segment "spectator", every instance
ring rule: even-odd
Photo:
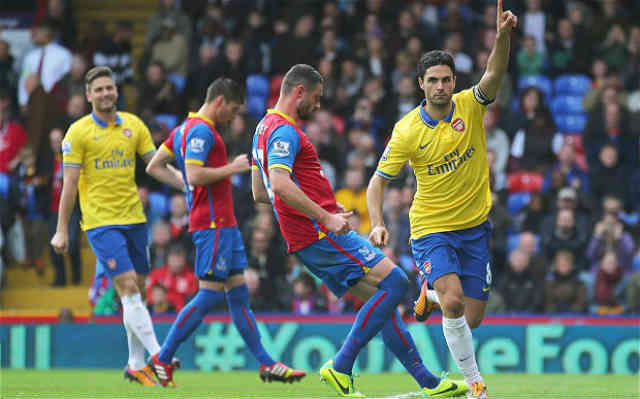
[[[73,13],[73,8],[70,0],[48,0],[47,11],[46,17],[55,22],[60,28],[60,30],[56,36],[55,41],[68,49],[73,49],[76,42],[77,34],[77,25]]]
[[[629,313],[633,313],[637,314],[640,313],[640,249],[636,254],[634,258],[631,274],[627,280],[627,283],[625,291],[627,311]]]
[[[609,195],[615,196],[619,198],[625,198],[627,193],[628,186],[624,184],[612,184],[612,182],[624,182],[628,175],[621,166],[619,160],[617,147],[611,144],[606,144],[600,149],[598,158],[599,162],[593,164],[590,173],[592,184],[591,193],[595,199],[599,199]]]
[[[562,19],[557,22],[557,34],[553,40],[553,44],[550,48],[550,54],[551,74],[555,76],[562,74],[580,74],[586,72],[589,59],[588,54],[588,43],[584,40],[581,41],[574,33],[574,28],[569,19]]]
[[[400,78],[400,81],[396,92],[392,92],[392,98],[389,102],[388,110],[385,113],[387,125],[387,131],[391,132],[392,125],[417,106],[420,102],[417,92],[417,88],[415,80],[404,76]]]
[[[244,83],[247,78],[248,72],[246,59],[244,55],[244,49],[241,41],[231,40],[224,45],[224,54],[218,57],[214,63],[213,70],[214,68],[213,77],[214,79],[222,76],[230,78],[238,82]]]
[[[172,244],[168,251],[167,263],[160,268],[156,268],[152,270],[147,279],[146,285],[147,289],[147,300],[148,304],[152,304],[153,299],[153,287],[157,285],[161,285],[166,288],[167,292],[168,301],[179,312],[193,295],[198,291],[198,283],[194,274],[187,265],[187,255],[185,249],[179,244]]]
[[[66,132],[70,125],[81,117],[86,115],[87,102],[86,102],[84,93],[76,93],[71,95],[67,103],[66,110],[65,114],[61,115],[56,122],[55,127],[59,128]]]
[[[604,59],[610,69],[621,70],[627,62],[628,54],[624,29],[617,21],[616,23],[611,25],[606,35],[606,39],[602,44],[599,50],[600,56]]]
[[[132,46],[131,42],[133,38],[134,30],[133,24],[128,20],[121,20],[116,23],[115,31],[111,37],[105,37],[98,45],[92,59],[94,66],[108,66],[113,72],[114,79],[119,90],[119,100],[123,95],[122,89],[124,84],[133,84],[132,51]]]
[[[526,10],[522,17],[522,28],[525,35],[534,37],[536,41],[538,51],[544,53],[546,52],[545,43],[545,34],[549,22],[549,18],[542,9],[542,0],[526,0]]]
[[[186,250],[187,262],[192,263],[195,252],[189,231],[187,205],[186,199],[183,193],[175,193],[170,198],[170,205],[168,222],[169,223],[171,242],[180,244]]]
[[[530,231],[523,231],[519,236],[519,241],[517,249],[522,251],[528,255],[529,259],[529,269],[533,277],[534,281],[544,281],[549,271],[548,262],[541,254],[539,239],[540,238]]]
[[[494,106],[499,106],[499,108],[507,111],[512,108],[512,100],[513,92],[512,77],[508,70],[503,76],[501,84],[495,99]],[[493,43],[493,41],[488,49],[484,48],[478,49],[475,54],[474,72],[471,76],[471,82],[477,84],[485,73],[486,68],[489,56]],[[495,28],[488,30],[490,31],[493,39],[495,39]],[[494,25],[495,23],[495,13],[494,15]]]
[[[177,75],[186,79],[188,68],[189,50],[187,37],[177,29],[177,24],[174,18],[168,17],[162,21],[162,28],[150,48],[150,56],[151,62],[157,62],[163,64],[168,75]]]
[[[173,304],[169,302],[167,288],[161,284],[156,284],[151,287],[151,292],[147,307],[151,316],[160,316],[173,315],[177,314],[177,310]]]
[[[595,301],[598,306],[598,314],[620,314],[625,309],[618,303],[617,296],[618,286],[623,278],[623,271],[618,263],[618,259],[615,252],[608,251],[602,256],[600,264],[597,270],[595,285]]]
[[[535,313],[541,311],[544,301],[544,293],[539,286],[539,280],[535,280],[535,275],[531,272],[529,255],[521,249],[515,249],[509,256],[509,267],[501,282],[497,287],[497,291],[501,294],[508,311],[524,312]]]
[[[461,32],[452,32],[446,37],[444,45],[444,50],[451,54],[454,59],[454,62],[456,71],[456,91],[465,89],[469,87],[471,83],[471,75],[473,66],[473,62],[470,56],[463,52],[463,37]]]
[[[561,210],[570,210],[573,212],[578,230],[583,231],[588,231],[591,225],[591,221],[588,212],[585,211],[576,190],[570,187],[562,187],[558,192],[556,196],[555,207],[552,211],[543,218],[537,230],[544,233],[550,231],[555,223],[556,223],[557,215]]]
[[[317,291],[315,282],[311,276],[306,273],[302,273],[293,283],[293,295],[292,312],[297,314],[306,315],[313,313],[318,310],[318,304],[319,306]]]
[[[246,283],[248,287],[251,307],[254,311],[268,311],[279,310],[279,304],[275,301],[281,299],[267,293],[263,292],[260,279],[256,270],[255,269],[247,268],[244,273]]]
[[[587,243],[588,234],[586,230],[577,229],[574,211],[569,209],[562,209],[557,212],[555,220],[555,224],[551,230],[543,230],[541,233],[542,247],[546,256],[554,257],[559,250],[571,251],[573,255],[573,259],[571,260],[571,264],[579,269],[585,269],[585,261],[583,256]]]
[[[341,77],[340,86],[344,88],[349,99],[354,100],[360,91],[364,83],[365,77],[365,73],[362,67],[352,58],[345,58],[341,64]]]
[[[314,34],[315,26],[315,20],[313,16],[309,14],[301,14],[295,21],[293,32],[290,33],[288,24],[282,20],[276,20],[274,24],[275,38],[271,53],[272,67],[272,74],[278,74],[286,72],[290,66],[299,63],[307,63],[313,60],[313,52],[316,47],[317,39]]]
[[[384,199],[383,215],[391,240],[388,245],[399,259],[400,264],[405,271],[413,270],[414,264],[411,250],[409,246],[410,230],[408,210],[404,206],[401,198],[402,194],[401,190],[396,187],[390,187]]]
[[[565,141],[557,155],[557,159],[553,167],[546,173],[543,185],[543,191],[546,191],[551,188],[552,184],[551,180],[554,173],[560,174],[565,182],[570,186],[584,195],[589,194],[589,181],[588,176],[577,163],[574,145]]]
[[[194,62],[189,65],[190,71],[188,75],[184,92],[188,109],[193,110],[197,109],[202,97],[208,86],[214,80],[214,61],[218,51],[209,42],[204,42],[198,50],[198,55]]]
[[[17,79],[14,66],[15,61],[13,55],[11,55],[9,43],[5,39],[0,39],[0,90],[7,90],[12,93],[16,87],[16,81]]]
[[[348,211],[354,210],[358,212],[361,217],[361,225],[359,231],[361,234],[368,235],[370,228],[370,224],[366,199],[366,187],[364,179],[364,175],[361,169],[348,169],[345,173],[345,187],[335,192],[336,200]]]
[[[501,177],[506,175],[506,171],[510,145],[508,136],[503,129],[499,127],[497,123],[499,118],[499,110],[497,106],[488,107],[483,119],[486,136],[486,140],[487,150],[492,152],[494,154],[493,171],[499,181],[505,178]],[[498,191],[506,186],[506,184],[495,187]]]
[[[348,128],[355,128],[367,132],[375,141],[376,147],[379,154],[383,150],[385,142],[384,124],[380,116],[376,114],[372,102],[366,97],[361,97],[357,99],[353,115],[348,122]]]
[[[73,94],[85,94],[85,75],[88,69],[86,60],[79,54],[73,54],[70,72],[60,81],[59,85],[64,94],[65,101]]]
[[[27,144],[27,138],[26,133],[21,124],[13,119],[10,114],[11,100],[8,90],[0,88],[0,173],[9,175],[13,171],[19,162],[19,155],[22,149]]]
[[[46,177],[46,195],[49,199],[48,216],[48,234],[49,240],[55,234],[58,218],[59,204],[62,192],[63,170],[61,148],[63,133],[61,129],[55,128],[49,134],[51,149],[53,156],[49,160],[47,170],[51,171],[51,175]],[[71,268],[72,283],[76,285],[80,284],[82,279],[82,260],[80,250],[80,211],[77,204],[73,211],[70,219],[68,228],[69,234],[69,247],[68,251]],[[64,256],[58,254],[54,251],[52,246],[48,246],[50,251],[50,257],[55,269],[55,277],[52,286],[65,286],[67,283],[65,260]]]
[[[166,71],[162,63],[156,62],[152,62],[148,67],[144,78],[140,85],[139,92],[140,97],[146,100],[139,103],[139,109],[138,113],[142,115],[143,119],[149,119],[156,114],[180,114],[180,108],[177,90],[175,86],[167,77]]]
[[[150,249],[150,265],[152,269],[159,268],[168,262],[168,251],[171,235],[169,224],[162,220],[160,220],[151,226],[152,234]]]
[[[545,312],[550,313],[560,313],[567,312],[582,313],[587,311],[587,289],[583,283],[576,277],[574,262],[574,256],[571,251],[565,250],[560,250],[554,255],[552,279],[546,281],[544,290],[545,300]]]
[[[545,61],[544,54],[538,50],[535,36],[529,35],[524,38],[523,46],[517,53],[517,59],[518,73],[520,76],[533,75],[538,75],[542,73],[545,65]]]
[[[618,218],[618,214],[623,211],[621,199],[611,196],[606,196],[603,200],[603,216],[601,220],[596,223],[591,240],[587,248],[586,255],[594,267],[600,259],[602,259],[607,252],[613,252],[616,257],[616,263],[621,272],[626,273],[631,270],[631,265],[634,252],[634,242],[631,234],[625,231],[623,225]]]
[[[158,10],[149,18],[148,23],[147,32],[145,40],[145,46],[150,46],[163,31],[164,27],[163,25],[167,19],[172,19],[175,24],[175,30],[181,34],[184,38],[186,43],[189,43],[191,39],[190,35],[192,30],[191,27],[191,22],[189,18],[185,13],[181,11],[177,4],[176,0],[161,0]]]

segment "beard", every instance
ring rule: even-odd
[[[114,97],[113,99],[109,99],[109,101],[103,100],[96,102],[95,108],[100,112],[105,112],[105,113],[114,111],[116,108],[116,100]]]
[[[436,95],[431,96],[429,103],[434,106],[439,107],[441,107],[448,106],[453,96],[445,94],[441,96],[434,96]]]
[[[309,120],[313,114],[314,110],[314,108],[312,104],[303,102],[301,103],[300,103],[297,109],[298,117],[302,120]]]

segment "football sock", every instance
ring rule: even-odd
[[[249,293],[247,285],[243,284],[235,287],[226,292],[227,301],[232,320],[251,352],[260,363],[261,365],[270,366],[274,364],[274,361],[264,348],[261,342],[261,337],[257,327],[256,321],[253,313],[249,306]]]
[[[399,360],[420,386],[421,388],[425,387],[431,389],[436,387],[439,383],[440,379],[431,373],[425,366],[421,358],[418,350],[398,311],[396,309],[391,315],[382,328],[382,335],[384,343]]]
[[[471,331],[464,316],[457,318],[451,318],[443,317],[442,322],[444,335],[448,346],[458,368],[465,378],[466,383],[470,386],[475,382],[482,381],[475,358]]]
[[[440,301],[436,291],[434,290],[429,289],[428,291],[427,289],[427,298],[431,301],[440,304]]]
[[[127,334],[127,338],[129,353],[128,367],[133,370],[139,370],[145,367],[145,350],[143,345],[141,341],[140,341],[126,324],[124,324]]]
[[[129,327],[131,331],[139,340],[150,354],[156,354],[160,349],[153,327],[150,315],[147,309],[142,301],[140,293],[130,295],[126,295],[121,298],[123,309],[123,322]]]
[[[224,298],[224,294],[222,291],[200,288],[198,292],[180,312],[172,325],[160,351],[157,358],[163,363],[170,364],[179,345],[200,325],[205,314]]]
[[[398,266],[393,269],[378,286],[378,291],[368,299],[356,315],[356,319],[348,336],[334,359],[334,369],[339,372],[351,375],[353,364],[362,347],[363,347],[380,331],[387,320],[390,319],[392,313],[404,297],[408,286],[408,280],[406,275]]]

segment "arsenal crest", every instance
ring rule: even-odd
[[[123,131],[123,135],[128,138],[131,138],[132,135],[132,131],[130,129],[126,128]]]
[[[430,261],[428,260],[423,263],[424,274],[430,274],[431,270],[432,270],[432,266]]]
[[[463,132],[465,129],[465,125],[464,121],[460,118],[456,118],[451,124],[452,128],[456,131],[459,132]]]

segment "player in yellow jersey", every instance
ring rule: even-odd
[[[145,364],[145,349],[152,355],[160,350],[149,314],[140,294],[143,290],[145,277],[149,270],[149,262],[147,256],[148,243],[146,221],[134,177],[137,153],[147,162],[152,158],[155,148],[148,129],[137,116],[124,112],[116,112],[117,90],[111,69],[104,67],[96,67],[87,72],[85,78],[87,99],[92,105],[92,112],[76,121],[70,126],[62,143],[63,163],[63,184],[56,232],[50,243],[58,254],[66,253],[68,246],[68,223],[78,192],[82,217],[82,227],[86,232],[90,244],[106,274],[111,278],[122,302],[124,326],[127,332],[129,358],[124,377],[144,385],[156,385],[153,373]],[[184,190],[184,183],[176,170],[165,168],[153,172],[155,178],[180,190]]]
[[[414,309],[418,317],[426,318],[433,304],[438,302],[443,314],[443,332],[452,355],[470,388],[469,398],[487,398],[487,388],[479,372],[475,358],[470,327],[477,327],[482,319],[492,280],[489,259],[489,239],[491,227],[487,219],[491,206],[491,197],[483,118],[487,105],[494,100],[508,64],[511,31],[517,24],[517,17],[509,11],[502,12],[502,0],[497,1],[497,36],[484,75],[476,86],[455,94],[455,66],[452,56],[436,49],[425,54],[418,61],[418,82],[426,97],[421,104],[396,123],[390,141],[368,186],[367,197],[372,229],[370,239],[375,246],[385,246],[390,237],[382,219],[382,204],[386,182],[396,176],[407,160],[416,175],[417,189],[410,212],[412,252],[424,281],[419,298]]]

